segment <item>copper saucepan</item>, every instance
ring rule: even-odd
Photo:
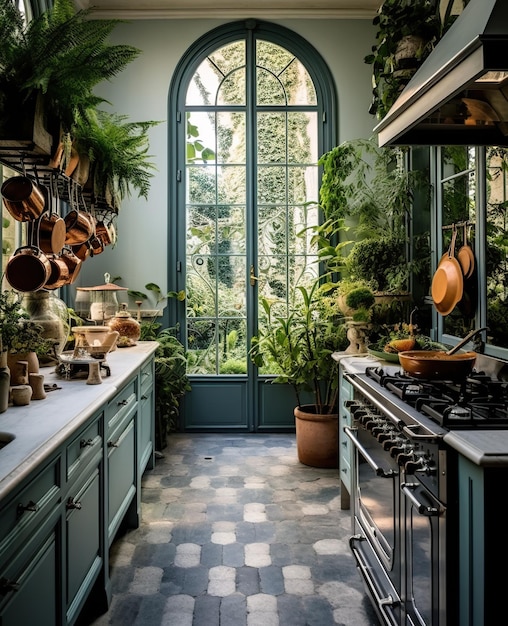
[[[74,245],[81,244],[89,240],[94,233],[94,217],[85,211],[77,209],[73,209],[66,215],[64,219],[66,227],[66,234],[65,243],[69,245]]]
[[[39,221],[39,246],[44,253],[49,254],[56,254],[60,253],[65,243],[66,233],[66,228],[64,220],[57,213],[51,213],[49,214],[44,214]]]
[[[45,198],[40,188],[27,176],[16,176],[8,179],[2,184],[1,191],[4,205],[15,220],[22,222],[31,221],[40,217],[44,211],[45,207]]]
[[[70,277],[69,267],[68,266],[64,259],[57,255],[49,255],[48,258],[51,269],[50,275],[44,287],[45,289],[52,290],[59,288],[69,283]]]
[[[22,292],[27,292],[36,291],[44,287],[50,276],[51,272],[51,268],[50,263],[46,255],[36,246],[23,246],[16,250],[7,263],[5,272],[5,276],[10,285],[16,290]]]
[[[66,263],[69,271],[69,276],[67,284],[71,284],[74,283],[80,272],[82,264],[82,260],[76,256],[72,250],[66,247],[62,251],[60,258]]]

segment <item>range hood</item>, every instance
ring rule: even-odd
[[[508,0],[471,0],[467,6],[412,78],[383,120],[373,129],[378,135],[379,145],[508,145]]]

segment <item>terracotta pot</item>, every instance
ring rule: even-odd
[[[296,429],[296,438],[298,459],[302,463],[312,467],[327,468],[338,468],[338,414],[330,414],[320,415],[313,412],[314,405],[304,405],[294,409]]]
[[[442,351],[412,350],[414,351],[405,351],[398,353],[400,363],[406,373],[417,378],[431,380],[435,379],[442,380],[460,381],[465,379],[472,371],[477,356],[476,352],[467,352],[450,355]]]
[[[13,288],[18,291],[25,292],[36,291],[44,286],[47,282],[51,273],[51,265],[46,255],[38,248],[34,246],[25,246],[17,249],[7,263],[5,274],[6,279]]]
[[[4,205],[14,219],[21,222],[30,221],[34,220],[41,216],[45,208],[45,199],[42,191],[31,179],[25,176],[16,176],[8,179],[2,184],[1,191],[3,198]]]

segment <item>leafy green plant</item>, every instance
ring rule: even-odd
[[[369,288],[365,287],[358,287],[348,292],[345,298],[345,302],[347,306],[353,309],[367,309],[374,305],[375,299],[373,292]]]
[[[329,283],[322,285],[317,280],[311,288],[297,287],[293,298],[294,302],[289,317],[273,317],[272,310],[279,304],[263,298],[261,302],[266,318],[266,324],[257,336],[253,337],[249,354],[254,364],[262,370],[266,364],[279,373],[272,382],[289,384],[294,388],[298,407],[303,405],[303,392],[311,392],[316,413],[323,414],[336,412],[338,388],[337,363],[331,356],[333,352],[343,349],[347,344],[343,327],[343,318],[338,308],[337,299]]]
[[[138,190],[138,196],[147,199],[154,166],[148,154],[148,130],[159,123],[155,121],[137,122],[130,122],[125,115],[112,114],[98,110],[88,112],[87,116],[78,117],[73,128],[74,143],[79,153],[87,155],[90,160],[90,173],[89,183],[96,198],[105,199],[107,205],[115,210],[119,209],[123,198],[130,196],[132,189]]]
[[[36,352],[38,356],[43,356],[50,353],[54,347],[54,341],[41,336],[43,329],[41,325],[31,321],[28,313],[22,305],[22,295],[13,291],[5,290],[0,293],[0,347],[2,351],[7,351],[14,353]]]
[[[155,340],[159,344],[155,353],[155,406],[156,428],[156,447],[160,450],[166,446],[166,437],[169,432],[178,428],[180,400],[191,388],[187,374],[187,361],[185,349],[176,336],[177,327],[167,328],[156,332],[151,325],[149,333],[144,332],[144,340]],[[142,332],[146,324],[141,324]]]
[[[115,20],[89,20],[90,9],[75,11],[72,0],[55,0],[51,8],[26,23],[23,15],[12,0],[0,0],[0,118],[5,124],[5,128],[12,131],[9,127],[10,119],[25,105],[33,103],[40,94],[43,98],[45,114],[57,115],[65,132],[71,132],[78,116],[87,120],[88,113],[105,100],[93,94],[93,89],[97,84],[118,74],[129,63],[139,55],[140,50],[127,45],[109,45],[106,40],[119,22]]]

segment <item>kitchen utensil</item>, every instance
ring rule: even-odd
[[[59,254],[65,244],[66,232],[66,227],[65,222],[54,209],[53,202],[58,206],[58,187],[52,176],[50,183],[51,193],[49,194],[50,202],[49,212],[42,215],[39,220],[38,225],[38,238],[39,246],[45,254]]]
[[[51,271],[49,278],[44,287],[46,289],[51,290],[59,288],[68,283],[70,278],[69,268],[64,259],[56,255],[48,255]]]
[[[36,246],[22,246],[16,250],[7,263],[5,271],[5,276],[10,285],[17,291],[25,292],[36,291],[44,286],[50,277],[51,271],[50,263],[46,255]]]
[[[82,260],[78,258],[70,248],[64,247],[61,254],[61,259],[66,263],[69,270],[69,275],[68,284],[74,283],[81,269]]]
[[[2,184],[1,191],[4,205],[13,218],[18,221],[23,222],[37,219],[43,212],[45,208],[45,201],[44,196],[40,188],[29,177],[20,175],[9,178]]]
[[[443,316],[448,315],[462,298],[464,280],[461,266],[455,256],[455,244],[457,233],[455,225],[453,229],[452,237],[448,251],[441,259],[432,281],[431,290],[434,305],[438,312]]]
[[[441,351],[432,351],[417,350],[413,351],[399,352],[399,360],[404,371],[411,376],[418,378],[423,378],[429,380],[435,379],[455,381],[459,381],[465,379],[472,370],[476,359],[476,352],[467,352],[451,355]]]
[[[92,215],[80,209],[73,209],[66,215],[64,219],[66,227],[66,234],[65,243],[71,245],[75,245],[84,243],[90,239],[94,233],[94,225]]]
[[[467,279],[471,277],[474,271],[475,267],[475,260],[474,253],[472,249],[468,243],[467,230],[467,225],[468,224],[464,223],[463,230],[463,244],[459,250],[457,254],[457,259],[461,267],[464,278]]]
[[[472,331],[457,344],[447,351],[431,350],[416,350],[399,352],[399,360],[405,372],[410,375],[419,378],[424,378],[429,380],[436,379],[459,381],[467,377],[471,372],[477,357],[476,352],[472,351],[456,354],[459,350],[478,334],[489,328],[483,327]]]

